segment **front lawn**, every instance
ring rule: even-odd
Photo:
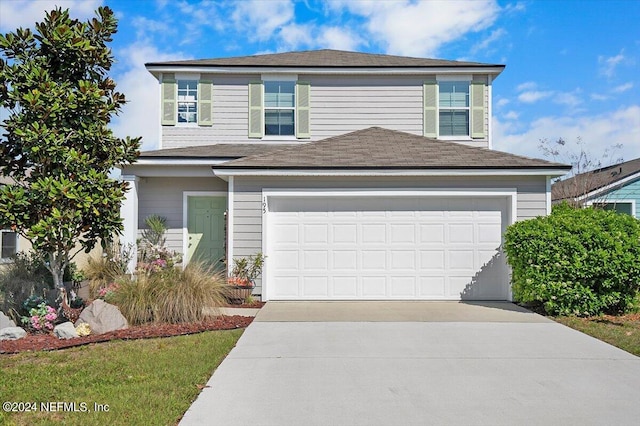
[[[31,425],[59,423],[73,425],[173,425],[177,422],[195,399],[213,372],[235,345],[243,330],[237,329],[166,338],[128,341],[117,341],[52,352],[30,352],[0,356],[0,393],[2,400],[28,404],[14,407],[22,410],[31,409],[29,413],[9,413],[0,410],[0,424]]]
[[[573,317],[554,317],[553,319],[558,322],[589,335],[622,349],[635,355],[640,357],[640,314],[627,314],[629,315],[615,316],[604,315],[602,316],[583,318]]]

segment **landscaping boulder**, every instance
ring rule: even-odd
[[[100,334],[121,329],[128,328],[128,323],[126,319],[121,313],[117,307],[105,302],[98,298],[83,310],[75,326],[85,323],[89,324],[89,326],[93,334]]]
[[[16,326],[15,322],[2,312],[0,310],[0,330],[9,327],[16,327]]]
[[[53,333],[57,337],[61,339],[69,339],[79,337],[74,325],[72,322],[65,322],[54,327]]]
[[[20,339],[26,336],[27,334],[25,330],[19,327],[7,327],[0,330],[0,340],[15,340]]]

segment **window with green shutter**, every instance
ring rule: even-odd
[[[172,126],[176,124],[176,104],[177,86],[174,74],[164,74],[161,85],[161,90],[162,98],[161,107],[162,111],[161,122],[162,125],[170,125]]]

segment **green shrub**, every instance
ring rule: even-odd
[[[51,273],[47,270],[42,258],[33,253],[18,253],[13,257],[11,262],[3,266],[0,270],[0,288],[2,302],[0,305],[0,310],[4,312],[18,323],[20,317],[28,314],[29,309],[36,307],[39,303],[47,299],[49,303],[53,303],[57,295],[57,291],[54,291],[53,279]],[[40,300],[32,306],[24,307],[23,304],[30,297],[37,298]]]
[[[571,315],[586,316],[604,313],[617,313],[627,311],[633,307],[640,288],[640,221],[628,215],[592,208],[576,209],[564,204],[555,207],[549,216],[515,223],[508,228],[505,237],[505,249],[508,261],[512,268],[512,282],[514,299],[521,302],[541,304],[550,315]]]
[[[196,262],[192,262],[183,270],[179,268],[167,268],[150,274],[140,274],[134,279],[121,279],[118,283],[118,287],[114,294],[113,301],[131,324],[142,324],[148,322],[159,322],[176,323],[201,321],[204,317],[203,309],[220,306],[225,302],[226,278],[223,273],[204,266]]]

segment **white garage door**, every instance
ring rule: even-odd
[[[358,299],[381,300],[507,300],[509,296],[505,262],[499,250],[503,228],[506,224],[507,197],[451,197],[334,197],[269,197],[266,241],[267,257],[266,296],[272,300],[351,300]]]

